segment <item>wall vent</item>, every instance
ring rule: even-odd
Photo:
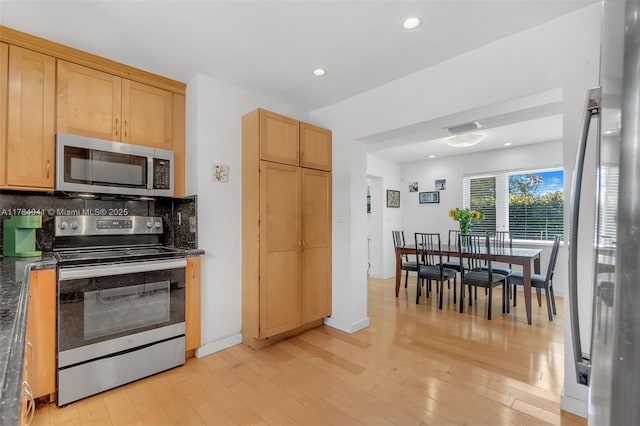
[[[482,127],[478,122],[474,121],[475,122],[470,122],[457,125],[445,128],[451,133],[454,134],[458,134],[467,132],[475,130]]]

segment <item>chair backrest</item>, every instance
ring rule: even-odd
[[[442,258],[440,234],[438,233],[415,233],[415,238],[416,256],[419,266],[440,266],[442,270]]]
[[[461,232],[458,230],[449,230],[448,233],[448,246],[450,251],[452,250],[459,251],[459,243],[458,236]],[[451,260],[449,255],[447,255],[447,256],[447,261]]]
[[[554,235],[554,241],[552,251],[550,256],[549,263],[546,276],[545,283],[547,285],[552,281],[556,263],[559,250],[560,243],[563,235]]]
[[[404,247],[405,245],[404,231],[400,230],[401,231],[392,231],[394,243],[394,248],[397,247]],[[405,254],[403,254],[402,257],[403,260],[408,261],[408,256]]]
[[[496,250],[500,250],[508,248],[512,248],[512,240],[510,231],[487,231],[487,235],[489,236],[492,249],[496,252]]]
[[[508,248],[509,249],[513,248],[511,235],[511,231],[487,231],[487,235],[489,236],[490,243],[492,250],[492,252],[496,253],[501,252]],[[509,268],[511,268],[512,264],[509,264]]]
[[[467,259],[469,271],[481,271],[486,264],[486,270],[489,275],[489,282],[492,278],[491,259],[491,247],[488,235],[472,234],[459,234],[458,238],[460,250],[459,251],[460,259]],[[462,277],[464,280],[465,268],[461,268],[461,273]]]

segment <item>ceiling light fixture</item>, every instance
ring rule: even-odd
[[[421,19],[417,17],[411,17],[406,19],[405,19],[402,24],[403,28],[409,30],[415,29],[422,25],[422,19]]]
[[[429,155],[429,158],[434,158],[437,156],[433,155]]]
[[[513,144],[510,142],[506,142],[508,143],[504,143],[504,146],[510,146]]]
[[[319,77],[325,76],[327,72],[325,69],[321,68],[317,68],[312,71],[312,72],[314,76]]]
[[[485,134],[475,133],[466,133],[468,134],[463,134],[450,137],[449,136],[446,140],[447,145],[458,148],[459,147],[469,147],[477,144],[485,138]]]

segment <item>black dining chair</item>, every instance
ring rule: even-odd
[[[448,246],[450,251],[459,251],[459,243],[458,236],[461,232],[458,230],[448,230]],[[461,267],[461,260],[458,258],[451,258],[448,253],[446,259],[443,264],[445,268],[453,269],[459,272]]]
[[[404,254],[401,257],[401,271],[405,271],[405,289],[407,286],[409,271],[418,272],[418,266],[416,260],[408,255]],[[405,247],[404,231],[392,231],[393,238],[394,244],[394,249],[397,247]]]
[[[491,246],[488,235],[468,234],[459,234],[458,238],[460,250],[459,257],[468,263],[468,271],[465,267],[461,269],[461,287],[459,304],[460,306],[459,310],[462,314],[464,303],[464,285],[468,286],[469,290],[469,306],[472,306],[472,288],[482,287],[488,289],[487,316],[488,320],[491,320],[492,308],[492,288],[503,285],[502,312],[506,313],[506,295],[508,291],[506,283],[507,276],[493,272],[491,256]]]
[[[457,271],[452,269],[444,268],[442,255],[440,234],[436,233],[415,233],[416,258],[418,259],[418,280],[416,292],[416,304],[418,304],[422,286],[420,282],[426,280],[425,291],[426,298],[429,298],[430,288],[430,282],[435,280],[438,287],[436,291],[439,293],[439,309],[443,309],[443,295],[444,291],[443,284],[445,280],[449,283],[452,278],[454,281],[454,303],[456,303],[456,281]]]
[[[499,253],[512,250],[512,240],[510,231],[488,231],[487,234],[489,237],[491,248],[493,253]],[[506,267],[499,265],[492,264],[492,271],[499,274],[509,276],[512,272],[512,265],[510,264]]]
[[[531,274],[531,287],[536,288],[537,292],[544,288],[546,298],[548,315],[550,321],[553,321],[553,317],[552,312],[555,316],[556,310],[555,299],[553,289],[553,276],[559,250],[560,242],[562,238],[562,235],[555,235],[546,275],[538,274]],[[509,282],[513,287],[513,306],[516,306],[516,285],[524,286],[523,273],[519,271],[515,271],[509,277]],[[538,303],[541,307],[541,301],[538,293]]]

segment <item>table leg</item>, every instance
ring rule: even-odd
[[[525,261],[523,265],[523,273],[524,295],[527,321],[530,326],[531,323],[531,301],[532,297],[531,292],[531,266],[530,261]]]
[[[400,251],[396,248],[395,252],[396,256],[396,272],[395,277],[396,275],[395,292],[395,296],[398,298],[401,281],[401,264],[402,264]]]

